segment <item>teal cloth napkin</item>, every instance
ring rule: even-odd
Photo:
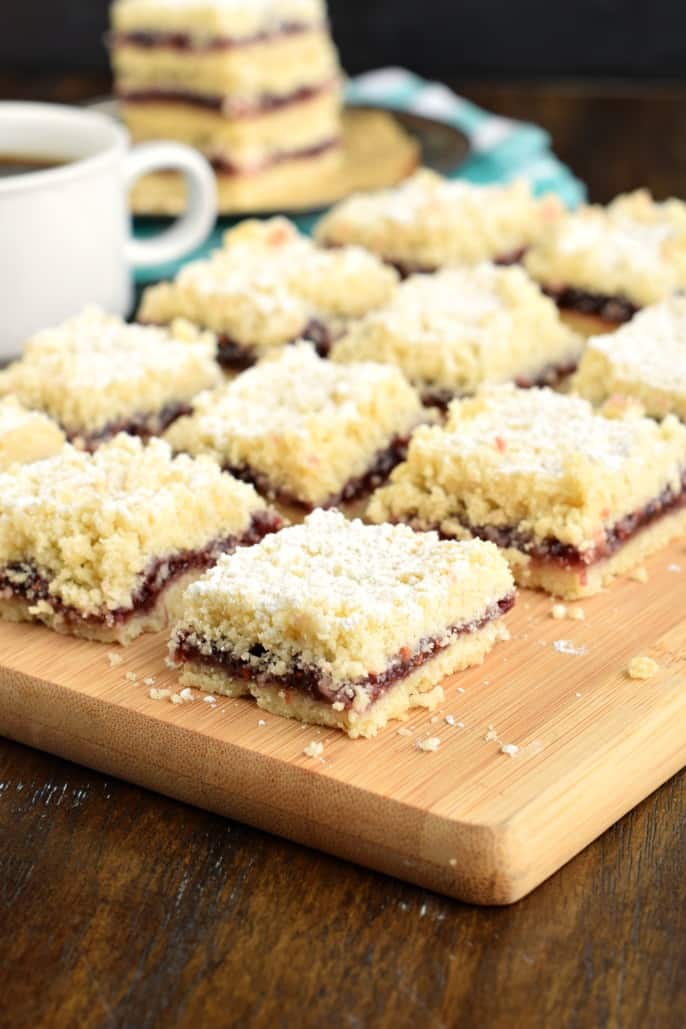
[[[439,83],[427,81],[402,68],[384,68],[361,75],[347,82],[346,98],[349,103],[384,107],[390,110],[407,111],[445,122],[461,130],[469,138],[471,153],[451,177],[464,179],[479,184],[506,182],[518,177],[527,177],[536,193],[556,192],[568,207],[573,208],[586,199],[585,187],[551,151],[549,135],[538,126],[497,116],[478,107]],[[185,260],[193,260],[204,256],[221,245],[221,237],[228,227],[239,219],[222,218],[204,245]],[[172,277],[184,261],[139,271],[135,279],[139,285]],[[136,235],[143,239],[159,232],[166,222],[147,219],[136,224]],[[303,232],[310,232],[318,216],[307,215],[293,218]]]

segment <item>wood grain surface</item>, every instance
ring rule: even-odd
[[[435,712],[416,711],[398,733],[394,722],[374,739],[352,741],[339,731],[320,729],[261,712],[251,700],[221,698],[210,706],[201,691],[190,691],[195,700],[181,705],[149,697],[149,688],[180,690],[177,673],[165,666],[167,635],[145,636],[116,654],[122,664],[110,665],[111,646],[59,636],[40,626],[0,624],[0,734],[115,776],[474,904],[508,904],[522,898],[686,763],[686,624],[682,618],[686,593],[686,546],[683,540],[657,554],[648,565],[648,581],[618,580],[609,590],[571,609],[585,614],[584,620],[552,618],[550,597],[523,590],[507,621],[512,640],[496,648],[483,665],[444,680],[445,700]],[[649,680],[632,679],[626,669],[635,655],[652,656],[660,667]],[[313,759],[303,751],[313,740],[322,744],[324,754]],[[430,737],[441,741],[436,752],[423,752],[418,745]],[[503,744],[517,748],[513,756],[502,751]]]
[[[324,1026],[339,1027],[571,1027],[682,1027],[686,996],[686,910],[683,881],[686,858],[686,773],[680,773],[523,901],[508,908],[474,908],[276,838],[5,740],[0,750],[0,1025],[12,1027]],[[551,130],[557,150],[589,184],[592,198],[603,201],[622,189],[646,184],[660,196],[683,194],[686,177],[686,87],[676,83],[459,82],[455,83],[471,98],[506,115],[531,118]],[[0,96],[75,102],[109,90],[106,78],[14,76],[0,73]]]

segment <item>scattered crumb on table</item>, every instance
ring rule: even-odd
[[[417,748],[424,752],[434,752],[438,750],[441,744],[440,738],[436,737],[430,737],[426,739],[417,741]]]
[[[641,566],[633,570],[629,573],[629,577],[633,580],[640,583],[646,583],[648,580],[648,573],[645,567]]]
[[[658,663],[647,656],[639,655],[632,658],[629,662],[627,670],[630,678],[640,680],[649,679],[658,672],[660,667]]]
[[[313,740],[304,748],[303,753],[306,756],[314,759],[321,757],[324,750],[324,744],[318,741]]]

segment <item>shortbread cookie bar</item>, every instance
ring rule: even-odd
[[[396,367],[369,363],[339,365],[319,358],[310,344],[301,343],[278,352],[218,391],[204,393],[194,401],[194,415],[179,419],[165,437],[177,451],[208,455],[236,476],[252,482],[266,495],[308,507],[329,506],[371,491],[405,455],[410,434],[423,417],[419,397]]]
[[[372,736],[391,719],[404,718],[412,707],[433,707],[443,699],[442,678],[482,661],[497,641],[508,636],[501,617],[514,603],[514,586],[507,564],[492,544],[443,542],[434,534],[418,534],[405,527],[363,525],[360,521],[348,521],[338,512],[318,511],[308,516],[303,525],[288,528],[255,547],[223,560],[185,593],[181,617],[171,640],[172,658],[183,666],[181,682],[227,696],[253,695],[259,706],[278,715],[342,729],[352,737]]]
[[[366,251],[351,246],[330,252],[319,248],[286,219],[278,217],[264,221],[247,220],[226,234],[223,248],[215,252],[209,260],[192,263],[183,268],[174,281],[150,287],[144,294],[138,317],[142,323],[168,324],[180,316],[219,335],[218,359],[225,368],[239,370],[253,364],[270,349],[305,337],[315,343],[322,354],[328,353],[332,340],[342,333],[350,319],[357,318],[386,302],[397,285],[397,275]]]
[[[541,233],[548,220],[558,218],[562,209],[559,201],[550,195],[536,201],[525,181],[519,180],[507,186],[476,186],[463,181],[451,181],[423,168],[399,187],[366,194],[358,194],[340,203],[319,222],[315,236],[321,243],[331,246],[357,244],[371,251],[406,275],[416,272],[432,272],[447,265],[474,264],[487,260],[508,264],[516,262]]]
[[[433,275],[416,275],[402,283],[388,304],[352,325],[347,335],[333,349],[332,358],[340,362],[368,360],[397,364],[422,395],[425,403],[444,405],[456,396],[471,394],[484,382],[515,381],[522,386],[554,384],[575,370],[582,348],[582,339],[562,324],[556,307],[519,267],[502,268],[488,263],[476,266],[444,270]]]
[[[596,593],[613,575],[627,570],[686,529],[686,429],[672,415],[659,424],[630,410],[614,420],[596,413],[584,398],[560,395],[548,389],[521,390],[507,385],[486,387],[474,398],[453,402],[446,428],[420,428],[414,435],[406,462],[396,469],[388,486],[375,493],[367,513],[373,522],[405,522],[417,529],[438,531],[445,538],[477,537],[497,542],[512,565],[517,582],[571,598]]]
[[[61,450],[65,442],[64,433],[54,421],[42,413],[28,410],[13,397],[6,397],[0,401],[0,470],[4,470],[14,463],[24,463],[38,460],[51,456]]]
[[[601,336],[590,338],[573,384],[576,391],[595,404],[602,404],[616,395],[639,402],[647,415],[660,419],[671,412],[686,423],[686,297],[678,296],[644,309],[629,323],[610,336]]]
[[[142,632],[162,629],[182,586],[201,574],[222,555],[240,545],[252,544],[281,526],[281,520],[248,485],[222,473],[213,461],[182,456],[174,459],[167,444],[158,439],[145,446],[140,440],[122,434],[92,455],[66,445],[58,455],[30,465],[16,465],[0,476],[0,615],[13,621],[39,621],[60,632],[97,640],[128,643]]]
[[[115,84],[129,131],[137,142],[170,137],[200,149],[213,162],[219,178],[260,178],[279,166],[307,164],[321,171],[340,161],[341,113],[341,75],[337,55],[328,30],[325,4],[320,0],[182,0],[119,0],[113,5],[111,45]]]
[[[657,204],[645,190],[617,197],[608,207],[587,206],[568,214],[551,226],[526,256],[524,264],[527,270],[556,301],[563,312],[572,316],[575,324],[586,324],[588,334],[613,328],[629,320],[640,308],[658,302],[686,285],[686,204],[676,199]]]
[[[0,374],[0,395],[14,394],[27,406],[44,412],[60,424],[70,440],[80,447],[91,450],[121,431],[146,438],[162,433],[176,418],[190,410],[189,403],[197,393],[218,383],[222,378],[216,364],[216,342],[211,335],[201,338],[192,326],[179,324],[170,331],[131,325],[94,307],[56,327],[40,333],[26,343],[22,358]]]

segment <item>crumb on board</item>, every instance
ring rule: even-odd
[[[455,726],[456,722],[455,716],[451,714],[447,714],[444,718],[445,723],[450,726]]]
[[[648,580],[648,573],[645,567],[641,566],[629,572],[629,577],[633,580],[640,583],[646,583]]]
[[[433,724],[437,724],[440,720],[440,716],[436,715],[432,715],[430,719],[430,723]]]
[[[406,727],[400,727],[397,731],[397,735],[403,737],[409,737],[413,735],[412,731]]]
[[[518,745],[514,744],[510,744],[506,743],[501,746],[500,751],[501,753],[510,757],[514,757],[519,753],[519,749]]]
[[[677,574],[681,572],[681,565],[674,563],[670,563],[667,567],[667,571],[671,573]]]
[[[186,687],[178,693],[171,695],[171,702],[178,705],[192,702],[196,699],[195,696],[190,688]]]
[[[553,648],[559,653],[575,656],[582,656],[587,654],[588,650],[586,646],[582,645],[577,646],[572,641],[563,639],[553,641]]]
[[[581,621],[585,621],[585,614],[584,610],[580,607],[574,607],[569,611],[570,617],[574,620]]]
[[[629,662],[627,670],[630,678],[640,680],[649,679],[658,672],[660,667],[658,663],[647,656],[639,655],[632,658]]]
[[[138,681],[138,674],[132,671],[125,672],[125,679],[130,682],[134,683]]]
[[[315,759],[321,757],[324,750],[324,744],[318,741],[313,740],[304,748],[303,753],[307,757]]]
[[[438,750],[441,744],[441,741],[439,737],[430,737],[426,739],[417,741],[417,749],[424,752],[434,752]]]
[[[464,694],[465,691],[463,687],[458,687],[457,690],[458,693],[463,694]]]
[[[110,667],[116,667],[122,664],[124,660],[121,654],[114,651],[109,651],[106,656]]]
[[[208,695],[203,698],[204,702],[208,704],[213,705],[217,703],[217,698],[213,695]]]
[[[557,620],[561,620],[567,618],[567,608],[565,604],[559,603],[555,603],[552,607],[550,612],[552,617]]]
[[[580,691],[579,693],[578,690],[575,694],[576,698],[581,698],[582,695]]]
[[[155,676],[148,676],[143,679],[144,685],[151,687],[155,685],[156,681]]]
[[[257,725],[258,723],[258,727],[265,727],[267,724],[266,720],[262,719],[259,719]]]
[[[493,726],[489,726],[486,734],[484,738],[485,742],[491,742],[497,740],[498,738],[497,732]]]
[[[456,857],[452,857],[453,858],[450,858],[448,864],[452,867],[456,867],[458,862]]]
[[[171,692],[169,689],[151,688],[149,690],[149,694],[150,699],[157,701],[165,700],[171,696]]]

